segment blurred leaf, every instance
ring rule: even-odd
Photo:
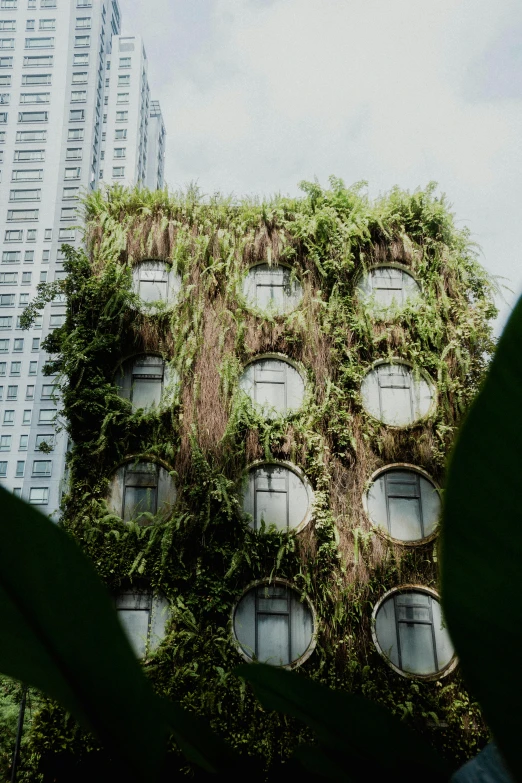
[[[316,773],[322,768],[322,775],[330,779],[359,781],[384,778],[390,782],[445,781],[450,775],[445,764],[425,741],[379,705],[358,695],[334,690],[294,673],[263,664],[246,664],[236,668],[236,674],[251,683],[258,698],[266,709],[279,711],[299,719],[314,731],[321,747],[300,749],[297,755],[310,772]],[[339,769],[344,769],[344,778],[339,777]],[[321,768],[321,758],[325,760]]]
[[[157,778],[165,758],[166,741],[171,729],[180,747],[189,759],[211,772],[229,756],[227,749],[207,727],[180,707],[156,696],[132,650],[119,622],[110,597],[90,562],[70,537],[55,524],[32,507],[0,488],[0,501],[3,507],[0,526],[0,671],[38,688],[61,704],[87,729],[93,732],[126,770],[127,779],[151,782]]]
[[[522,299],[517,305],[504,331],[483,388],[471,408],[458,437],[451,459],[446,492],[442,544],[442,595],[446,621],[460,660],[464,675],[484,711],[485,717],[509,766],[517,779],[522,779],[522,756],[520,752],[522,688],[520,653],[522,646],[522,603],[516,595],[522,576],[522,383]]]

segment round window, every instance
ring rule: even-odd
[[[148,525],[160,518],[166,519],[170,514],[176,500],[176,489],[173,479],[165,468],[153,462],[137,461],[130,461],[116,469],[112,477],[109,490],[108,503],[110,510],[127,522],[132,521],[142,525]]]
[[[249,395],[253,403],[261,409],[266,416],[283,416],[299,409],[303,403],[305,390],[305,385],[302,377],[292,364],[284,360],[271,357],[262,357],[248,364],[240,379],[240,388]]]
[[[366,509],[372,524],[382,529],[394,539],[404,542],[420,541],[430,536],[435,531],[441,509],[441,503],[438,491],[434,484],[423,472],[410,466],[392,466],[377,472],[364,498]]]
[[[385,311],[389,309],[398,308],[417,299],[420,301],[421,290],[419,284],[411,274],[402,268],[391,266],[379,266],[371,269],[361,277],[357,285],[359,297],[373,306],[376,311]]]
[[[249,661],[255,660],[277,666],[287,666],[303,663],[312,652],[315,645],[314,628],[314,613],[308,601],[302,602],[298,593],[284,582],[276,580],[257,584],[247,589],[235,608],[233,618],[233,631],[243,656]]]
[[[165,262],[157,260],[148,260],[139,263],[132,268],[133,291],[140,297],[142,310],[153,313],[160,310],[162,306],[173,305],[181,288],[181,277],[170,269]]]
[[[386,594],[376,606],[373,613],[373,635],[375,644],[379,652],[398,673],[423,677],[433,677],[448,669],[454,657],[454,649],[442,618],[441,607],[435,592],[426,588],[416,586],[393,590]]]
[[[287,313],[295,309],[302,300],[303,293],[301,284],[292,274],[291,268],[284,266],[270,266],[266,264],[259,264],[250,268],[243,282],[243,295],[248,304],[252,307],[268,313],[278,315]]]
[[[132,357],[123,362],[119,367],[116,373],[116,380],[119,396],[130,401],[134,410],[141,409],[146,411],[166,403],[165,398],[169,391],[174,391],[177,385],[177,375],[163,360],[160,356],[150,354]]]
[[[118,594],[115,598],[115,605],[119,618],[132,647],[139,658],[145,657],[157,649],[165,635],[166,625],[170,615],[170,606],[168,601],[162,593],[153,594],[150,590],[130,589]]]
[[[385,424],[396,426],[407,426],[424,417],[430,412],[435,396],[433,385],[423,375],[416,375],[408,365],[401,363],[383,363],[378,364],[371,369],[364,378],[361,385],[361,392],[363,404],[367,412]]]
[[[256,530],[273,525],[279,530],[287,532],[291,530],[299,531],[309,522],[312,498],[312,490],[307,480],[299,475],[296,468],[291,468],[281,464],[265,463],[251,468],[246,479],[242,500],[242,508],[249,521],[250,525]]]

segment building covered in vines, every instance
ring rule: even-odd
[[[328,189],[304,182],[303,197],[239,203],[220,198],[202,199],[193,191],[178,196],[117,188],[90,194],[85,201],[86,253],[64,248],[68,278],[41,289],[35,308],[59,292],[67,298],[67,321],[47,338],[48,371],[61,393],[60,419],[70,434],[69,475],[61,522],[91,558],[109,589],[138,656],[157,690],[211,721],[213,728],[232,746],[257,758],[267,771],[287,758],[306,732],[298,723],[262,709],[234,669],[245,659],[289,667],[330,687],[363,693],[411,723],[449,759],[458,763],[476,752],[488,736],[477,705],[465,689],[441,613],[437,582],[437,546],[445,464],[459,421],[474,396],[492,350],[490,322],[495,314],[491,285],[465,230],[457,229],[450,209],[433,187],[412,193],[396,189],[372,202],[361,185],[349,188],[333,178]],[[37,753],[89,754],[97,745],[79,732],[59,708],[48,702],[36,722],[33,745]]]

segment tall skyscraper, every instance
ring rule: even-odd
[[[46,355],[39,349],[43,338],[65,320],[63,302],[54,301],[28,332],[20,330],[20,314],[35,295],[37,283],[55,280],[64,275],[61,244],[81,245],[81,233],[74,227],[79,221],[76,202],[81,193],[107,183],[137,184],[155,189],[162,188],[165,130],[158,102],[150,100],[145,49],[140,36],[121,36],[121,16],[117,0],[0,0],[0,480],[4,486],[53,516],[58,508],[62,489],[67,435],[55,429],[55,420],[59,406],[53,391],[53,379],[41,374]]]

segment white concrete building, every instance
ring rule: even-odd
[[[76,201],[82,192],[104,183],[138,184],[154,188],[163,187],[164,128],[158,103],[150,101],[145,50],[140,37],[122,37],[118,0],[0,0],[0,483],[50,514],[57,514],[63,482],[66,434],[55,429],[55,416],[59,406],[54,394],[52,379],[41,374],[46,355],[39,349],[43,337],[64,320],[63,302],[53,302],[30,331],[21,331],[18,321],[25,305],[34,297],[38,283],[58,279],[63,273],[62,243],[80,245]]]

